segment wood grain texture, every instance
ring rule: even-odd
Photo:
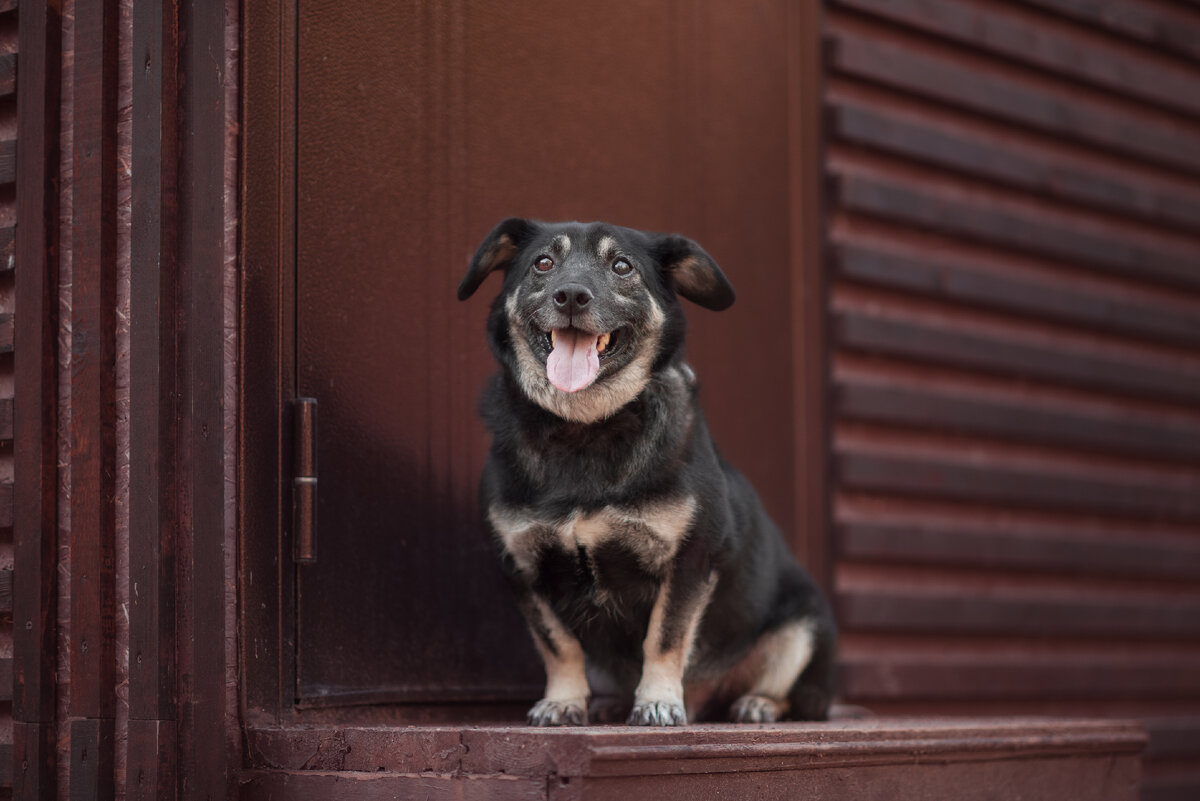
[[[967,41],[999,57],[1143,101],[1194,115],[1200,114],[1200,97],[1195,92],[1195,72],[1166,59],[1155,58],[1145,52],[1075,25],[1060,22],[1022,9],[1021,4],[954,0],[843,0],[842,6],[876,15],[900,24],[955,42]]]
[[[58,322],[58,225],[48,223],[58,219],[57,171],[59,162],[58,119],[60,100],[61,24],[58,5],[24,0],[18,39],[22,60],[17,107],[22,156],[17,166],[17,226],[21,232],[14,244],[15,261],[21,265],[14,276],[20,347],[14,355],[14,438],[23,444],[14,451],[14,471],[21,488],[12,514],[14,561],[21,568],[14,576],[14,720],[34,725],[53,722],[55,699],[57,563],[57,369],[56,338]],[[34,792],[54,792],[46,773],[34,772],[22,786]],[[26,745],[34,753],[46,753],[41,744],[47,730],[30,725]]]
[[[840,237],[831,254],[836,275],[844,279],[914,293],[951,303],[973,306],[1107,332],[1116,332],[1193,347],[1200,343],[1200,310],[1186,305],[1165,305],[1161,297],[1131,295],[1127,286],[1072,282],[1048,271],[1005,269],[979,258],[977,252],[964,249],[956,252],[949,242],[935,258],[910,249],[846,234]]]
[[[15,267],[15,228],[12,226],[0,227],[0,274],[7,273],[11,273]]]
[[[17,141],[14,139],[0,140],[0,185],[13,183],[16,178],[16,169]]]
[[[73,235],[71,432],[72,474],[70,547],[72,555],[71,588],[71,713],[78,717],[111,719],[115,711],[115,446],[116,173],[116,77],[118,9],[115,0],[84,0],[76,6],[74,113],[74,190],[72,212]],[[111,737],[96,742],[111,746]]]
[[[827,85],[834,362],[835,523],[839,554],[837,605],[844,638],[842,679],[847,698],[884,710],[1029,708],[1158,715],[1156,724],[1179,742],[1146,762],[1145,799],[1192,798],[1200,791],[1200,750],[1187,747],[1189,711],[1198,697],[1194,618],[1200,613],[1197,495],[1200,307],[1200,160],[1200,9],[1195,3],[1058,0],[834,1],[828,15],[832,57]]]
[[[4,568],[0,570],[0,619],[6,618],[11,619],[13,604],[13,589],[12,578],[13,572],[11,568]],[[0,686],[6,683],[0,681]]]
[[[1030,4],[1086,24],[1097,29],[1146,46],[1155,50],[1162,50],[1200,62],[1200,22],[1193,11],[1179,4],[1145,2],[1141,0],[1110,0],[1102,5],[1086,0],[1027,0]]]
[[[0,441],[13,439],[13,398],[0,398]]]
[[[185,578],[177,584],[176,633],[179,678],[185,690],[179,703],[190,712],[181,716],[178,730],[180,799],[225,798],[234,790],[226,711],[226,641],[233,633],[226,630],[224,419],[222,407],[225,333],[223,329],[225,256],[226,80],[224,54],[226,50],[226,10],[224,4],[190,0],[179,4],[179,66],[189,78],[180,91],[179,106],[182,123],[179,146],[179,207],[177,295],[182,331],[178,355],[179,440],[175,475],[179,485],[177,557]]]
[[[172,721],[131,719],[128,724],[127,757],[125,776],[125,797],[131,801],[155,801],[159,799],[175,797],[177,790],[177,755],[176,723]]]
[[[1027,654],[1000,658],[990,655],[969,655],[957,658],[931,654],[925,657],[852,659],[842,664],[839,679],[843,692],[867,702],[888,698],[933,701],[1048,700],[1077,699],[1097,701],[1119,698],[1155,699],[1194,698],[1200,696],[1200,665],[1168,657],[1150,658],[1083,658],[1066,655],[1055,658],[1034,658]],[[1183,748],[1182,740],[1177,747],[1171,740],[1159,739],[1160,749]]]
[[[1092,347],[1086,339],[1064,337],[1056,341],[1048,338],[1021,336],[1020,325],[1013,325],[1011,337],[1002,332],[905,315],[849,309],[834,314],[834,339],[842,348],[961,369],[972,370],[1108,392],[1168,400],[1190,405],[1200,399],[1200,387],[1195,368],[1179,370],[1174,364],[1138,359],[1130,353]]]
[[[1130,227],[1076,213],[1068,213],[1035,201],[958,186],[944,181],[913,181],[914,175],[871,170],[848,170],[838,173],[837,197],[847,210],[987,244],[994,247],[1024,251],[1144,280],[1151,278],[1193,289],[1200,287],[1200,278],[1193,266],[1200,254],[1200,244],[1188,239]]]
[[[139,410],[130,418],[129,515],[129,581],[138,588],[129,603],[129,710],[131,719],[141,721],[176,720],[175,582],[177,509],[175,479],[178,409],[175,403],[177,318],[175,238],[177,218],[176,174],[177,52],[177,8],[174,0],[138,3],[132,20],[133,48],[143,66],[133,74],[132,169],[139,178],[132,186],[130,244],[130,395]],[[159,746],[157,738],[130,740],[130,758],[143,766],[157,765],[157,751],[134,754],[135,748]]]
[[[844,92],[831,112],[830,125],[838,140],[1040,195],[1101,210],[1162,223],[1183,230],[1193,230],[1200,221],[1200,193],[1194,185],[1151,169],[1035,135],[1020,134],[1001,124],[940,106],[855,85],[834,83]]]
[[[967,49],[959,49],[913,38],[879,26],[835,18],[834,68],[862,80],[872,81],[932,100],[1124,155],[1200,174],[1200,128],[1178,125],[1174,118],[1163,113],[1137,109],[1128,103],[1086,88],[1049,81],[1032,72],[993,60]]]
[[[283,624],[280,602],[294,597],[294,572],[279,557],[291,544],[284,541],[284,477],[289,438],[284,435],[282,414],[295,384],[294,360],[278,356],[289,347],[282,334],[295,310],[294,299],[285,293],[289,283],[277,279],[294,261],[294,202],[294,153],[295,53],[294,7],[278,0],[247,5],[243,16],[244,68],[259,78],[244,85],[243,175],[245,199],[242,214],[246,232],[242,263],[258,267],[245,272],[241,286],[239,399],[239,497],[257,497],[257,504],[239,504],[240,558],[245,566],[254,565],[252,582],[246,569],[240,572],[242,663],[242,699],[251,716],[276,722],[293,704],[295,695],[294,628]]]
[[[1047,444],[1101,452],[1114,452],[1195,464],[1200,457],[1200,422],[1121,413],[1110,409],[1100,410],[1079,404],[1032,403],[1028,399],[995,393],[939,391],[926,386],[849,379],[836,383],[835,406],[844,419]]]
[[[0,97],[8,96],[14,93],[17,84],[16,67],[17,54],[11,53],[0,55]]]
[[[13,721],[13,798],[28,801],[49,801],[56,798],[56,767],[57,759],[54,724],[45,723],[31,723]]]
[[[112,801],[115,796],[113,768],[114,740],[114,724],[112,719],[88,719],[72,718],[69,723],[69,763],[68,798],[72,801]]]

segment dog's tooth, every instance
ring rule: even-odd
[[[608,344],[610,339],[610,333],[604,333],[599,336],[597,340],[597,352],[599,353],[604,351]]]
[[[557,336],[556,331],[552,329],[551,332],[551,336],[552,348],[557,346]]]

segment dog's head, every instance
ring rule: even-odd
[[[564,419],[591,423],[609,416],[640,394],[656,369],[670,363],[681,347],[685,325],[678,295],[712,310],[726,309],[734,300],[733,288],[717,265],[696,243],[682,236],[647,233],[602,223],[543,223],[512,217],[499,224],[480,245],[457,291],[460,301],[470,297],[490,273],[502,269],[505,281],[489,316],[489,341],[496,357],[530,399]]]

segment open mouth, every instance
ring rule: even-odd
[[[597,378],[602,360],[607,360],[620,350],[624,343],[621,329],[598,334],[568,327],[543,332],[549,351],[546,362],[547,377],[554,386],[564,392],[573,393],[589,387]]]

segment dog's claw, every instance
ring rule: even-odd
[[[528,725],[535,726],[588,725],[588,716],[586,699],[555,701],[543,698],[530,709],[527,715]]]
[[[687,721],[686,711],[682,705],[671,701],[649,701],[651,702],[636,703],[627,721],[627,725],[656,726],[679,726],[686,725]]]
[[[779,704],[774,700],[768,697],[760,695],[744,695],[732,704],[730,711],[730,720],[737,723],[770,723],[778,720],[781,712]]]

